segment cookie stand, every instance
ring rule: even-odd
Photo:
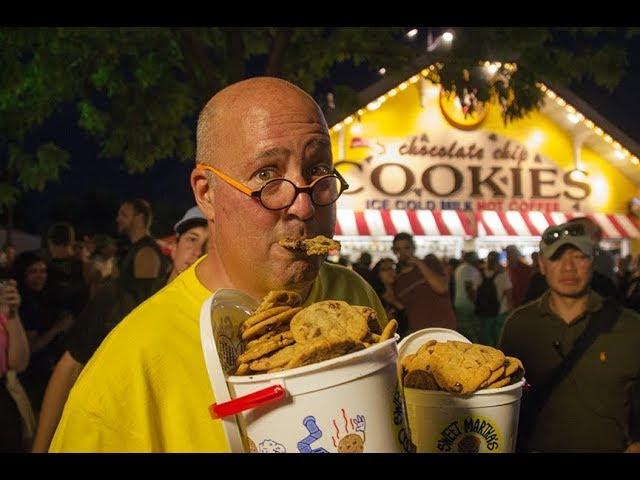
[[[479,390],[470,395],[460,395],[447,392],[409,388],[403,388],[411,439],[418,452],[453,453],[506,453],[515,451],[521,395],[525,379],[501,388]],[[451,341],[471,342],[456,331],[439,328],[431,328],[418,331],[403,339],[399,345],[399,355],[400,361],[409,354],[413,354],[425,343],[431,340],[442,342]]]
[[[257,304],[240,292],[219,290],[202,305],[200,322],[202,342],[207,368],[217,404],[211,407],[213,417],[221,418],[232,452],[318,453],[341,452],[403,452],[404,448],[399,439],[404,428],[404,412],[397,388],[396,367],[398,351],[396,337],[357,352],[309,365],[273,373],[239,376],[229,375],[241,350],[239,327]]]

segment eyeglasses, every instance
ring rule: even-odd
[[[231,186],[248,196],[258,199],[264,208],[271,210],[282,210],[292,205],[299,193],[307,193],[315,206],[327,206],[333,204],[349,186],[342,176],[335,170],[330,174],[318,178],[307,186],[299,187],[286,178],[280,178],[269,180],[258,190],[253,190],[211,166],[200,163],[196,163],[197,168],[211,171]]]
[[[554,243],[560,239],[569,236],[575,237],[576,236],[586,236],[586,231],[583,225],[580,224],[570,225],[565,224],[550,228],[542,234],[542,239],[545,244],[550,245]]]

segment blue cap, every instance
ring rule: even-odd
[[[174,227],[174,230],[176,234],[180,235],[190,228],[194,226],[207,226],[207,219],[197,205],[187,210],[182,219],[177,222]]]

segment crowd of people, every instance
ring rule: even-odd
[[[280,239],[334,235],[337,200],[349,186],[334,168],[328,127],[319,107],[308,94],[288,82],[273,78],[255,78],[232,84],[212,97],[200,114],[197,127],[196,164],[190,179],[196,205],[175,226],[177,245],[168,259],[148,232],[153,220],[150,204],[137,198],[121,204],[116,220],[119,232],[129,241],[126,249],[119,250],[115,241],[101,234],[78,244],[71,224],[53,224],[41,252],[5,252],[0,300],[0,446],[7,451],[65,452],[226,452],[230,449],[220,421],[211,419],[207,407],[216,401],[203,362],[198,321],[201,304],[217,289],[233,287],[259,300],[274,290],[294,290],[308,303],[331,299],[374,308],[382,326],[395,317],[401,337],[431,326],[458,330],[473,342],[495,345],[523,361],[536,395],[524,398],[520,447],[532,451],[639,451],[640,315],[640,268],[628,258],[619,259],[616,267],[612,255],[598,248],[600,233],[596,225],[583,218],[544,231],[538,256],[531,265],[514,245],[506,248],[504,265],[497,250],[480,260],[475,252],[463,252],[462,261],[438,259],[434,254],[418,259],[413,237],[405,232],[395,236],[391,253],[371,267],[371,256],[364,254],[353,266],[335,265],[318,255],[305,255],[282,247]]]
[[[549,289],[546,278],[539,268],[539,251],[534,251],[528,261],[516,245],[509,245],[502,251],[491,251],[482,259],[473,251],[461,252],[461,258],[440,259],[431,253],[421,259],[415,258],[415,242],[409,233],[400,233],[394,237],[392,250],[372,266],[371,254],[365,251],[353,264],[344,256],[337,262],[352,269],[369,282],[379,296],[387,312],[388,317],[398,319],[401,337],[424,328],[439,327],[457,330],[472,341],[492,346],[497,345],[504,322],[509,315],[520,306],[540,298]],[[594,255],[594,269],[590,287],[604,297],[613,297],[622,305],[640,313],[640,257],[614,255],[610,252],[596,247]],[[586,217],[573,220],[578,224],[583,224],[597,245],[601,239],[601,232],[598,226]]]
[[[70,390],[84,366],[110,331],[131,311],[193,264],[205,252],[208,235],[207,221],[198,207],[191,208],[175,226],[176,243],[166,256],[149,232],[153,219],[151,206],[143,198],[122,202],[115,221],[123,242],[104,234],[97,234],[78,242],[72,225],[65,222],[54,223],[49,229],[42,249],[5,256],[0,289],[1,322],[0,339],[0,372],[5,388],[0,388],[0,419],[0,450],[46,452],[57,426]]]

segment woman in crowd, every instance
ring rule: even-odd
[[[47,266],[44,259],[37,252],[24,252],[15,259],[14,274],[22,300],[20,307],[20,316],[27,334],[31,351],[30,365],[20,377],[21,381],[30,397],[34,410],[39,410],[46,386],[54,367],[64,350],[62,334],[70,327],[74,318],[68,313],[57,314],[53,309],[44,290],[47,279]]]
[[[16,378],[16,373],[23,371],[29,363],[29,343],[18,314],[18,307],[20,303],[20,297],[14,280],[3,280],[0,284],[0,452],[26,452],[30,439],[28,430],[23,420],[31,412],[32,430],[34,418],[25,394]]]

